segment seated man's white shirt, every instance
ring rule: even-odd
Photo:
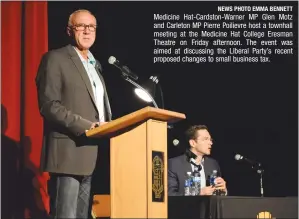
[[[206,186],[206,180],[204,168],[202,164],[200,164],[201,168],[200,172],[198,173],[200,173],[201,183],[201,188],[207,187]],[[191,163],[192,171],[193,173],[194,171],[195,168],[198,168],[196,167],[192,164]]]

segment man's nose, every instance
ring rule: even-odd
[[[90,34],[91,30],[90,32],[89,28],[86,27],[83,32],[85,34]]]

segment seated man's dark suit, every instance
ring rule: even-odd
[[[191,162],[190,164],[189,159],[190,158],[186,155],[184,154],[177,157],[169,159],[168,164],[168,195],[171,196],[183,196],[184,194],[184,184],[186,177],[186,173],[188,172],[192,172]],[[212,174],[213,170],[217,170],[219,178],[220,176],[221,178],[221,174],[219,165],[217,161],[211,157],[205,156],[204,159],[203,166],[205,174],[206,180],[208,180],[209,176]],[[209,184],[207,181],[206,185],[208,186]]]

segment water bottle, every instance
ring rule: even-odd
[[[187,175],[185,180],[184,191],[184,195],[187,196],[191,196],[191,182],[192,184],[191,179],[191,172],[187,172]]]
[[[191,183],[191,196],[195,196],[196,194],[195,185],[194,176],[192,173],[191,177],[191,181],[190,179]]]
[[[210,186],[215,187],[215,180],[217,177],[217,170],[213,170],[213,172],[211,176],[210,177]],[[217,195],[218,193],[216,189],[213,193],[213,195]]]
[[[192,188],[194,192],[192,193],[196,196],[199,196],[200,195],[201,183],[200,173],[196,172],[197,173],[194,173],[193,187]]]
[[[210,177],[210,184],[211,186],[215,186],[215,180],[217,177],[217,170],[213,170],[212,175]]]

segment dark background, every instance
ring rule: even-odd
[[[101,62],[112,109],[113,119],[120,117],[146,106],[147,105],[135,96],[132,85],[120,78],[120,71],[108,63],[108,58],[112,55],[125,64],[140,77],[141,81],[146,79],[153,74],[160,74],[160,82],[164,93],[165,109],[185,113],[187,119],[176,124],[173,129],[169,131],[169,143],[168,148],[169,158],[183,153],[185,144],[182,133],[191,124],[204,124],[208,126],[214,141],[212,155],[220,163],[221,169],[231,195],[254,196],[259,196],[259,177],[248,164],[240,163],[234,160],[234,154],[239,153],[249,158],[260,161],[265,166],[264,189],[265,196],[297,196],[298,174],[297,144],[298,102],[297,25],[297,2],[166,2],[49,2],[49,49],[54,49],[67,44],[66,28],[69,15],[76,9],[87,9],[94,13],[98,21],[97,40],[91,50],[95,57]],[[216,64],[156,64],[152,64],[153,38],[153,13],[216,13],[218,5],[236,5],[294,5],[295,46],[294,55],[289,55],[273,57],[272,62],[265,64]],[[109,151],[107,146],[101,153],[106,155],[107,160],[102,160],[95,178],[97,193],[109,193],[109,170],[107,166],[109,161]],[[175,148],[171,142],[174,138],[178,138],[181,144]]]

